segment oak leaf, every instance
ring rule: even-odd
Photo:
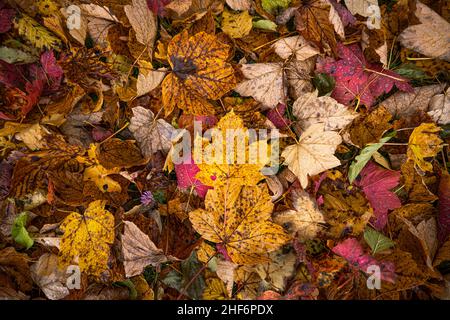
[[[284,159],[290,170],[298,177],[303,188],[308,187],[308,176],[312,176],[340,165],[340,160],[333,155],[337,147],[342,141],[341,136],[336,132],[324,130],[325,124],[321,123],[310,125],[307,130],[303,132],[297,144],[291,145],[285,148],[281,155]]]
[[[64,219],[60,227],[64,234],[61,239],[58,263],[61,267],[65,267],[73,263],[77,263],[81,271],[91,275],[99,276],[104,271],[108,268],[107,264],[110,253],[110,247],[114,240],[114,218],[112,214],[104,208],[107,201],[97,200],[90,203],[83,215],[76,212],[72,212]]]
[[[216,36],[201,32],[189,37],[188,31],[184,31],[172,38],[167,50],[170,64],[172,71],[163,81],[162,86],[162,99],[166,115],[170,114],[176,106],[188,113],[199,115],[215,113],[213,107],[207,100],[216,100],[235,87],[236,81],[233,67],[225,61],[228,58],[229,46],[220,42]]]
[[[230,183],[219,186],[212,190],[208,191],[205,202],[205,209],[198,209],[190,213],[190,219],[194,228],[201,234],[203,238],[209,241],[222,244],[233,261],[238,264],[252,264],[261,262],[266,260],[265,254],[277,249],[291,238],[283,231],[282,227],[275,224],[269,220],[273,209],[272,203],[266,186],[242,186],[237,184]]]

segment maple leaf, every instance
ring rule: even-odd
[[[442,149],[442,141],[437,134],[441,129],[433,123],[423,123],[414,129],[409,139],[407,155],[409,159],[412,159],[421,170],[431,172],[433,168],[431,163],[427,162],[424,158],[433,157]]]
[[[291,55],[295,55],[296,59],[301,61],[309,58],[320,53],[316,48],[311,46],[302,36],[293,36],[291,37],[283,38],[274,43],[273,47],[275,51],[280,57],[284,59],[288,59]]]
[[[339,255],[346,259],[351,265],[367,273],[369,265],[375,265],[380,266],[381,272],[381,279],[395,284],[396,275],[394,271],[396,266],[391,262],[387,261],[379,262],[371,256],[365,253],[360,243],[354,238],[349,238],[336,245],[332,250],[334,253]]]
[[[375,221],[374,225],[376,229],[380,230],[386,225],[388,216],[388,211],[402,206],[400,200],[395,193],[390,190],[398,185],[400,178],[400,173],[396,171],[386,170],[378,166],[372,162],[369,162],[361,172],[361,181],[357,184],[361,186],[365,194],[374,210]]]
[[[235,87],[236,81],[233,67],[225,61],[228,58],[229,46],[220,42],[215,36],[202,32],[190,36],[186,30],[175,36],[169,44],[167,49],[169,61],[172,71],[163,81],[162,86],[162,99],[166,115],[170,114],[176,106],[190,114],[202,115],[214,113],[214,108],[206,99],[216,100]]]
[[[81,271],[91,275],[98,276],[107,269],[107,264],[110,251],[110,246],[114,240],[114,218],[112,214],[104,208],[107,201],[97,200],[90,203],[83,215],[76,212],[70,213],[63,221],[60,228],[64,233],[61,240],[58,262],[61,267],[66,267],[74,262],[77,263]]]
[[[244,186],[231,183],[227,184],[218,186],[208,192],[205,201],[205,209],[198,209],[190,213],[189,217],[195,230],[201,234],[203,238],[211,242],[223,244],[228,254],[236,264],[255,264],[266,260],[264,254],[276,250],[291,238],[284,233],[283,229],[269,220],[273,209],[272,203],[266,186]]]
[[[196,191],[197,195],[201,197],[201,198],[205,198],[207,191],[212,187],[205,186],[199,179],[195,178],[196,174],[200,171],[199,167],[194,163],[191,156],[187,160],[180,164],[175,164],[174,168],[177,176],[177,181],[178,185],[181,189],[192,188]]]
[[[399,36],[399,40],[403,46],[414,50],[429,57],[442,59],[450,62],[450,51],[448,43],[450,42],[450,36],[448,31],[450,28],[449,22],[428,7],[420,1],[415,1],[416,10],[415,15],[420,21],[421,23],[416,25],[410,26],[403,31]]]
[[[309,240],[315,238],[318,232],[322,229],[321,224],[325,223],[323,215],[317,206],[316,202],[310,197],[308,193],[302,190],[294,190],[292,193],[294,210],[288,210],[276,213],[273,218],[275,223],[285,227],[289,232],[293,236],[297,235],[300,240]]]
[[[414,89],[407,83],[407,79],[402,77],[391,71],[383,69],[380,65],[371,64],[367,62],[359,46],[357,44],[346,46],[340,43],[337,46],[338,55],[340,59],[336,61],[329,58],[319,61],[317,67],[317,71],[329,74],[335,78],[336,84],[335,88],[332,93],[332,97],[339,102],[347,105],[356,98],[363,104],[370,107],[375,103],[375,99],[382,94],[390,92],[394,86],[403,91],[410,92]]]
[[[215,143],[207,143],[204,147],[203,155],[194,150],[194,160],[200,170],[196,175],[195,178],[201,181],[205,185],[214,187],[221,184],[230,183],[237,183],[251,186],[255,185],[264,178],[261,171],[269,160],[269,155],[265,156],[258,152],[257,159],[250,159],[250,148],[254,148],[254,150],[264,150],[264,146],[268,148],[266,140],[260,140],[249,143],[248,129],[244,127],[243,120],[232,111],[221,118],[216,126],[217,134],[222,136],[222,153],[216,152],[220,147]],[[227,141],[227,129],[242,129],[241,133],[244,135],[245,149],[245,155],[238,154],[236,137],[233,141]],[[242,164],[238,160],[243,156],[245,157]],[[227,156],[227,146],[231,147],[230,152]],[[232,154],[235,158],[230,158]]]
[[[342,139],[338,133],[324,130],[325,125],[321,123],[310,125],[307,130],[303,132],[297,144],[286,147],[283,151],[281,155],[291,171],[298,177],[303,188],[306,188],[308,184],[308,176],[312,176],[340,165],[340,161],[334,155],[336,148],[342,141]]]
[[[334,31],[334,27],[329,18],[331,5],[325,1],[319,0],[306,0],[308,1],[303,1],[297,12],[295,17],[296,29],[301,33],[304,38],[313,42],[327,51],[331,51],[336,54],[336,39]]]
[[[348,124],[355,118],[357,117],[357,114],[347,109],[347,107],[339,103],[331,97],[325,96],[318,97],[318,91],[316,90],[313,92],[304,94],[293,103],[293,113],[296,117],[302,129],[305,130],[311,125],[317,123],[324,123],[325,125],[324,130],[335,130],[344,128]]]
[[[135,137],[137,141],[142,153],[145,157],[149,158],[160,149],[164,152],[168,152],[172,145],[171,140],[175,133],[175,129],[163,119],[156,119],[152,111],[140,106],[138,106],[132,109],[133,115],[131,119],[129,128]]]

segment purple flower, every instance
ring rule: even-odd
[[[144,191],[142,194],[140,199],[142,204],[146,206],[153,206],[155,203],[154,197],[150,191]]]

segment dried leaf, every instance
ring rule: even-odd
[[[252,21],[252,15],[251,17],[247,10],[240,13],[235,14],[228,11],[224,11],[222,15],[222,28],[223,32],[227,34],[232,38],[241,38],[249,34],[253,26]]]
[[[432,171],[432,164],[426,161],[425,158],[434,157],[442,148],[442,141],[437,134],[441,129],[432,123],[422,123],[420,126],[414,129],[409,139],[408,146],[408,150],[407,154],[409,159],[412,159],[421,170],[426,171]]]

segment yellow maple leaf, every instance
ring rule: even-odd
[[[242,186],[237,184],[227,183],[207,192],[205,203],[205,209],[198,209],[190,213],[190,219],[195,230],[201,234],[203,238],[211,242],[223,244],[232,260],[238,264],[253,264],[267,260],[266,254],[277,249],[291,239],[284,231],[282,227],[270,221],[273,205],[266,185],[250,186]]]
[[[207,100],[216,100],[220,98],[226,93],[234,88],[236,84],[233,67],[227,61],[229,50],[229,46],[220,42],[215,36],[202,31],[190,37],[187,31],[183,31],[172,39],[167,48],[167,54],[172,71],[164,80],[162,84],[162,99],[165,109],[166,115],[170,114],[176,106],[188,113],[197,115],[214,113],[214,108]]]
[[[120,170],[120,168],[107,169],[100,164],[97,157],[97,145],[91,144],[90,148],[88,151],[88,157],[77,157],[78,161],[82,163],[90,164],[91,165],[84,170],[84,181],[93,181],[99,189],[103,192],[121,192],[121,187],[119,183],[108,176],[110,174],[118,173]]]
[[[232,111],[221,118],[216,127],[217,133],[213,138],[212,143],[203,143],[204,150],[203,155],[199,154],[197,149],[194,150],[194,159],[200,170],[195,177],[207,186],[215,186],[227,183],[235,183],[243,185],[253,186],[263,179],[264,175],[260,172],[269,160],[269,153],[270,149],[266,140],[259,140],[249,143],[249,135],[248,128],[244,127],[244,123],[242,119]],[[228,129],[235,129],[236,135],[231,134],[227,136]],[[240,152],[240,143],[243,143],[246,152]],[[250,150],[258,150],[253,156]],[[213,139],[222,137],[222,141]],[[260,150],[267,150],[267,152],[260,152]],[[223,152],[217,152],[220,148]]]
[[[114,218],[112,214],[104,208],[107,201],[98,200],[90,203],[83,215],[76,212],[70,213],[63,221],[60,227],[64,234],[61,240],[58,260],[59,264],[63,268],[73,263],[77,263],[81,271],[91,275],[100,275],[107,267],[108,258],[110,253],[110,246],[114,240]]]
[[[414,129],[409,139],[408,146],[407,154],[408,158],[414,160],[415,164],[423,171],[427,171],[432,172],[433,168],[431,163],[427,162],[424,158],[430,157],[434,157],[442,148],[442,141],[437,134],[441,129],[433,123],[422,123],[420,126]]]

